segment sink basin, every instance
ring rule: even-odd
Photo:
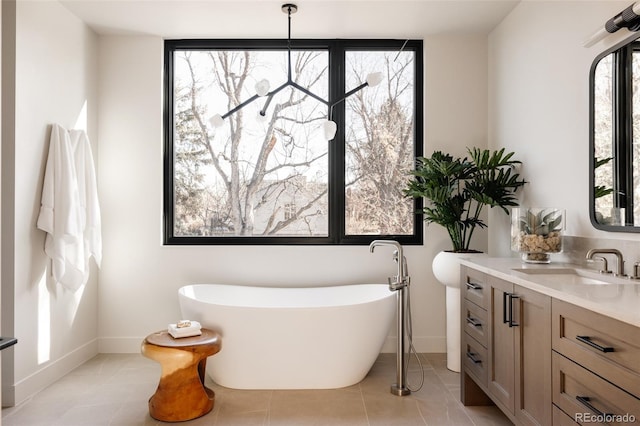
[[[602,279],[597,273],[571,268],[515,268],[514,271],[528,275],[536,276],[537,279],[547,282],[551,281],[566,284],[597,285],[616,284],[621,283],[621,279],[613,277],[606,277],[606,279]]]

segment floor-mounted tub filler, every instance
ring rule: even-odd
[[[377,246],[389,246],[394,247],[393,258],[397,265],[397,272],[396,276],[388,278],[388,282],[389,290],[397,292],[397,335],[396,366],[396,382],[390,388],[391,393],[398,396],[403,396],[408,395],[412,392],[407,381],[407,374],[409,361],[411,352],[413,352],[422,372],[422,378],[419,387],[413,391],[417,391],[421,388],[424,381],[424,372],[419,358],[417,355],[412,342],[412,326],[410,304],[410,290],[409,292],[410,281],[406,259],[403,253],[402,246],[397,241],[389,240],[374,240],[369,247],[372,254]]]
[[[182,317],[198,321],[204,326],[221,334],[221,351],[207,361],[207,372],[214,381],[221,386],[238,389],[324,389],[346,387],[360,382],[368,373],[379,354],[389,331],[395,312],[396,294],[385,284],[369,284],[305,288],[280,288],[214,284],[198,284],[183,287],[178,291]]]

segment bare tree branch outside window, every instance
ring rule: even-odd
[[[403,52],[399,55],[395,52],[347,52],[347,80],[352,85],[366,74],[365,66],[384,70],[387,79],[380,85],[367,91],[359,92],[347,102],[347,127],[346,229],[347,234],[400,235],[413,233],[413,203],[403,195],[402,190],[405,186],[414,162],[414,123],[413,118],[414,94],[413,52]]]
[[[327,235],[327,221],[326,213],[327,197],[327,143],[320,135],[319,120],[326,115],[326,106],[295,90],[284,90],[272,102],[264,122],[257,121],[260,101],[229,116],[227,127],[216,129],[208,123],[208,117],[218,110],[228,110],[252,95],[251,91],[256,81],[267,76],[273,81],[286,76],[284,52],[212,51],[200,52],[187,51],[176,53],[176,107],[175,162],[176,212],[175,235]],[[303,51],[294,53],[295,77],[297,82],[320,93],[327,93],[327,52]],[[306,207],[285,218],[283,206],[292,203]]]

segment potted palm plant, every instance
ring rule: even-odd
[[[469,248],[475,227],[486,228],[486,224],[480,216],[485,206],[501,208],[505,213],[510,214],[507,207],[518,206],[515,191],[526,183],[514,170],[513,166],[522,162],[512,159],[514,152],[506,153],[504,148],[492,152],[487,149],[472,148],[468,150],[470,158],[456,158],[436,150],[430,158],[418,157],[416,168],[405,192],[407,196],[424,199],[426,204],[422,211],[425,222],[439,224],[447,230],[452,244],[452,251],[458,253],[478,252]]]
[[[454,371],[460,371],[459,336],[460,304],[459,300],[460,284],[460,270],[459,259],[483,252],[469,248],[475,227],[487,228],[481,214],[485,206],[498,207],[509,215],[508,207],[517,206],[516,191],[526,183],[514,170],[514,166],[521,162],[513,159],[514,152],[506,153],[504,148],[496,151],[485,149],[473,148],[468,150],[469,157],[457,158],[439,151],[434,152],[429,158],[419,157],[411,178],[404,192],[407,196],[424,199],[425,205],[421,212],[427,224],[434,223],[441,225],[447,230],[453,249],[441,252],[433,260],[433,271],[435,278],[447,287],[447,336],[448,368]]]

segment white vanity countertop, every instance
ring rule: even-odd
[[[500,258],[481,257],[470,259],[461,259],[460,263],[495,277],[506,280],[546,295],[590,310],[627,323],[640,327],[640,281],[623,278],[601,278],[613,282],[609,284],[572,284],[569,275],[565,281],[556,275],[532,274],[517,271],[524,269],[565,269],[569,268],[587,271],[597,279],[597,271],[587,270],[580,266],[563,263],[553,263],[545,265],[523,263],[517,258]]]

